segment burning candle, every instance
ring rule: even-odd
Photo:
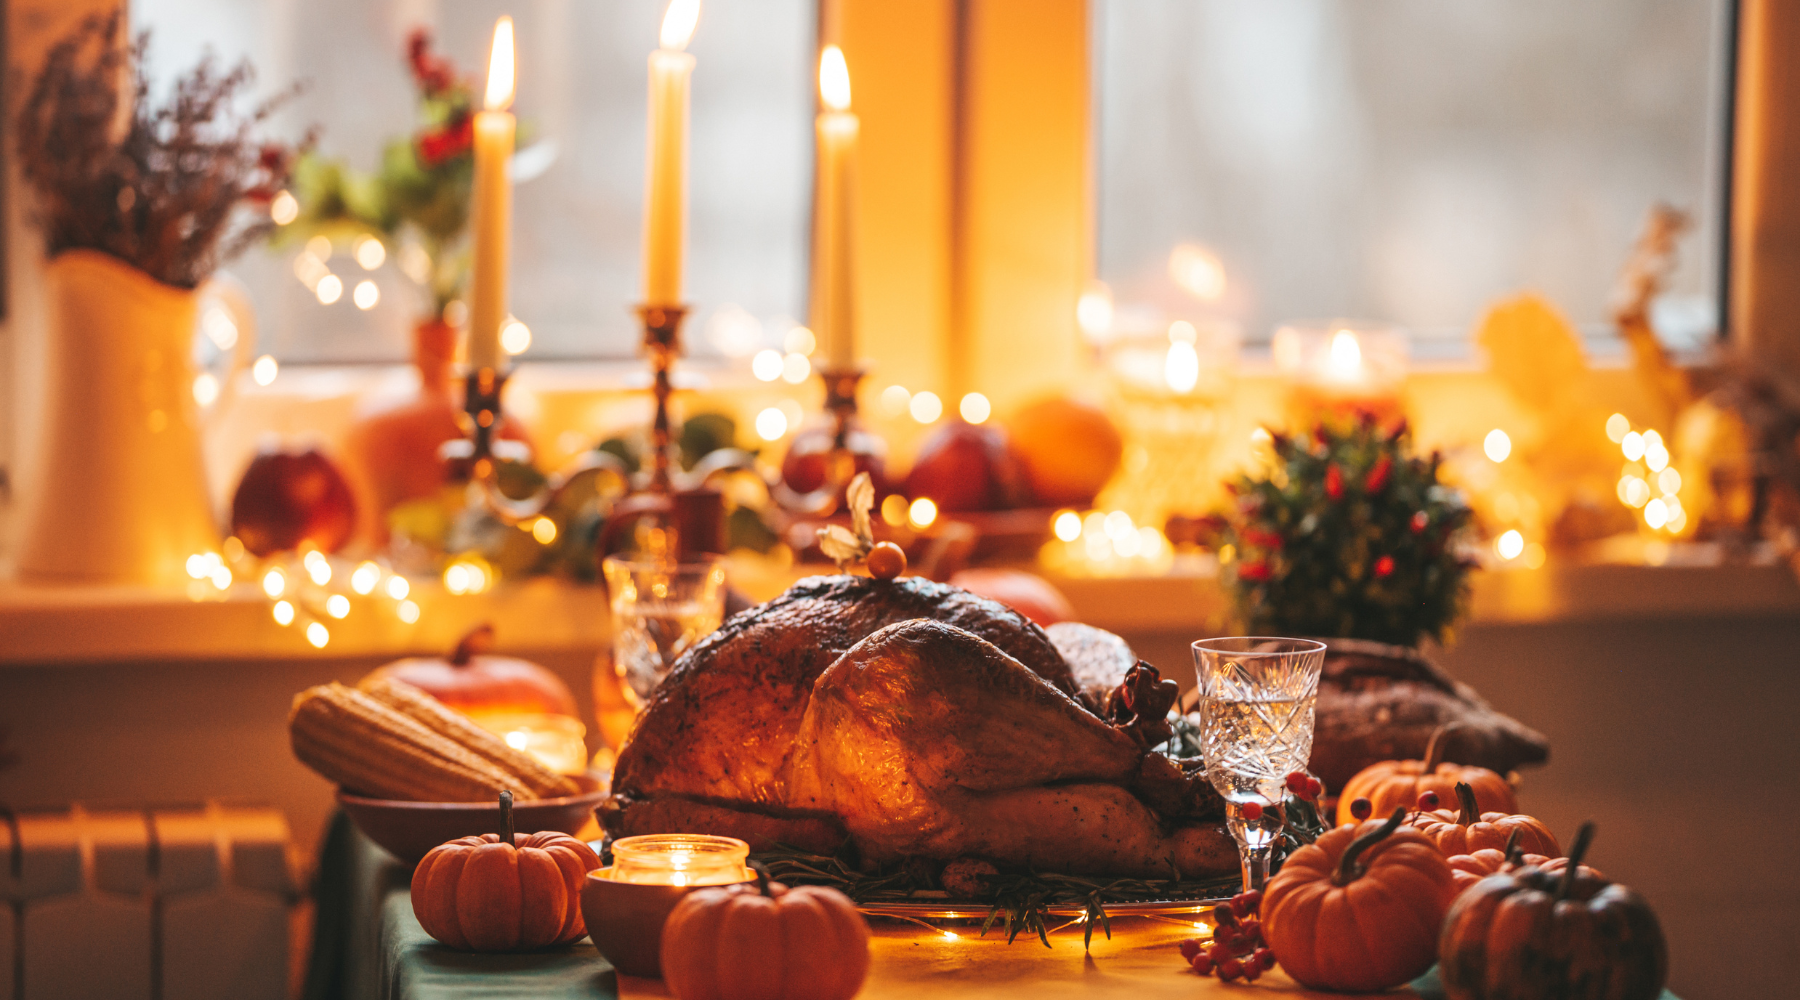
[[[817,164],[815,174],[814,242],[810,316],[814,331],[824,344],[831,369],[841,371],[851,368],[855,361],[854,322],[853,215],[854,171],[860,119],[848,110],[851,102],[850,80],[844,56],[836,45],[827,45],[821,55],[819,69],[819,94],[825,109],[816,118]]]
[[[612,847],[614,863],[608,871],[611,880],[624,883],[686,887],[739,883],[753,877],[747,866],[748,844],[735,838],[690,834],[663,834],[628,837],[615,841]]]
[[[530,755],[552,770],[564,775],[580,775],[587,771],[585,728],[579,719],[559,714],[486,714],[471,715],[477,724],[498,736],[509,746]]]
[[[473,132],[474,159],[472,225],[474,235],[468,359],[472,368],[498,369],[501,360],[500,331],[507,314],[511,197],[510,160],[515,146],[516,120],[507,110],[514,97],[515,67],[512,18],[503,15],[495,25],[484,110],[474,115]]]
[[[660,47],[649,56],[649,126],[645,213],[644,304],[654,306],[673,306],[681,304],[687,193],[687,158],[690,80],[696,59],[684,51],[697,22],[700,0],[671,0],[660,29]]]
[[[1389,325],[1332,321],[1284,325],[1276,331],[1271,346],[1275,364],[1294,384],[1297,403],[1308,421],[1316,410],[1348,410],[1383,417],[1398,416],[1400,409],[1400,388],[1406,374],[1408,346],[1405,332]]]

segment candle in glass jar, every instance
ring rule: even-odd
[[[815,173],[814,238],[810,312],[814,331],[824,345],[830,367],[837,372],[850,369],[855,361],[854,327],[853,213],[854,171],[860,123],[857,116],[850,112],[851,92],[847,63],[837,45],[827,45],[821,55],[819,70],[819,93],[825,108],[816,118],[817,163]]]
[[[511,186],[509,163],[515,146],[516,120],[507,110],[513,100],[515,72],[512,18],[500,17],[494,32],[484,110],[474,116],[472,132],[474,161],[472,203],[473,252],[469,317],[468,362],[475,369],[497,369],[501,363],[500,332],[506,316],[510,234]]]
[[[566,775],[580,775],[587,771],[585,727],[578,718],[556,714],[479,713],[470,716],[476,723],[502,739],[510,747],[528,754],[553,771]]]
[[[659,834],[622,838],[612,844],[613,866],[606,871],[613,882],[677,886],[723,885],[746,881],[753,876],[747,867],[748,843],[734,838],[693,834]]]
[[[660,29],[660,47],[649,57],[649,123],[645,213],[644,304],[654,306],[675,306],[681,304],[686,220],[690,80],[696,59],[685,51],[697,21],[700,0],[671,0]]]

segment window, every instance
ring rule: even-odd
[[[647,57],[657,38],[664,0],[545,0],[529,4],[468,0],[445,4],[415,0],[133,0],[135,27],[153,30],[152,69],[163,80],[192,64],[208,46],[228,63],[248,55],[267,90],[301,78],[309,87],[278,123],[284,134],[299,135],[312,124],[321,126],[321,151],[365,170],[374,167],[384,143],[413,129],[415,93],[403,59],[406,35],[425,23],[461,69],[483,78],[494,19],[506,12],[516,19],[520,74],[517,114],[550,158],[539,175],[520,183],[515,192],[512,310],[533,332],[527,360],[631,355],[639,337],[631,307],[639,301]],[[811,165],[815,6],[810,0],[719,0],[705,5],[691,49],[697,59],[693,88],[687,297],[696,307],[687,338],[691,353],[746,353],[777,342],[804,304]],[[428,302],[391,256],[368,276],[342,247],[328,264],[347,279],[373,277],[381,294],[374,308],[359,311],[349,291],[325,306],[293,275],[293,251],[254,250],[229,267],[252,289],[258,313],[259,349],[291,362],[392,361],[408,356],[408,327]]]
[[[1098,0],[1094,11],[1100,276],[1113,287],[1121,324],[1221,317],[1235,323],[1247,341],[1265,341],[1282,321],[1345,315],[1409,327],[1416,347],[1461,339],[1493,300],[1529,288],[1547,294],[1578,326],[1604,330],[1614,280],[1655,201],[1687,209],[1694,221],[1655,321],[1666,341],[1697,343],[1716,329],[1724,157],[1726,0],[1263,0]]]

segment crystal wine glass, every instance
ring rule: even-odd
[[[721,626],[725,599],[725,568],[721,558],[703,556],[690,563],[635,561],[612,555],[602,562],[610,593],[613,622],[614,669],[636,699],[646,703],[677,660],[688,649]]]
[[[1201,741],[1207,776],[1226,802],[1228,826],[1239,845],[1245,891],[1262,888],[1267,878],[1270,851],[1282,827],[1285,776],[1306,768],[1312,748],[1316,694],[1326,646],[1314,640],[1268,637],[1234,637],[1202,640],[1192,643],[1200,689]]]

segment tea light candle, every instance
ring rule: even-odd
[[[701,886],[716,886],[747,882],[755,876],[746,866],[749,848],[746,842],[728,837],[682,834],[663,834],[622,838],[612,844],[613,866],[588,873],[581,892],[581,908],[594,946],[619,972],[635,976],[660,976],[661,933],[667,918],[684,897]]]
[[[545,766],[560,774],[577,775],[585,773],[587,762],[584,723],[573,717],[554,714],[483,714],[470,716],[479,725],[498,736],[512,748],[529,754]]]
[[[1332,321],[1321,323],[1298,323],[1281,326],[1274,334],[1271,351],[1277,368],[1295,382],[1342,395],[1365,395],[1393,391],[1406,374],[1407,339],[1401,330],[1388,325]]]
[[[1308,423],[1317,411],[1351,411],[1383,418],[1397,417],[1401,410],[1400,391],[1407,369],[1408,339],[1403,331],[1390,325],[1337,321],[1289,324],[1278,328],[1271,343],[1274,364],[1295,386],[1295,402]]]
[[[626,837],[612,844],[613,865],[608,871],[610,880],[622,883],[687,887],[732,884],[746,881],[753,876],[746,865],[749,850],[747,842],[727,837],[687,834],[663,834]]]

